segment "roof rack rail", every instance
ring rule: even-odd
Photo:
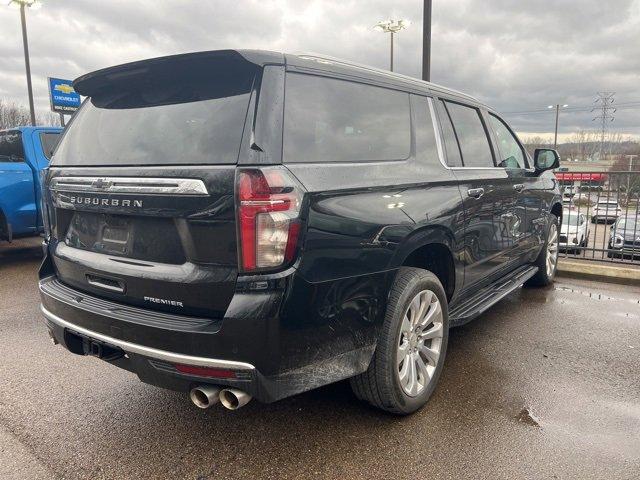
[[[446,92],[450,92],[457,95],[465,97],[474,101],[480,103],[478,99],[468,94],[437,84],[394,72],[389,71],[367,65],[338,58],[326,55],[309,52],[301,52],[292,54],[303,59],[309,59],[351,67],[389,77],[394,78],[399,78],[411,83],[422,86],[427,85],[429,88]]]

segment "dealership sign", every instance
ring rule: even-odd
[[[80,107],[81,101],[80,95],[73,89],[72,81],[49,77],[48,79],[51,110],[58,113],[63,113],[72,114]]]

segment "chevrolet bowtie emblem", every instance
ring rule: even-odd
[[[59,84],[54,87],[55,90],[62,92],[66,94],[74,93],[75,92],[74,88],[70,85],[66,84]]]
[[[107,189],[111,186],[112,186],[113,182],[104,180],[105,179],[99,178],[97,180],[93,181],[91,185],[93,188],[100,189]]]

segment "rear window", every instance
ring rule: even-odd
[[[411,131],[409,97],[407,93],[364,84],[310,75],[289,73],[286,80],[283,158],[286,163],[305,162],[351,162],[401,160],[409,157],[411,146]]]
[[[74,117],[59,145],[53,163],[58,166],[75,165],[156,165],[187,164],[235,164],[237,159],[254,76],[253,70],[227,62],[212,62],[192,68],[183,65],[168,72],[163,71],[158,74],[132,74],[131,80],[108,86],[86,100]]]
[[[24,151],[20,132],[7,132],[5,133],[0,133],[0,162],[24,162]]]
[[[60,134],[51,132],[44,132],[40,134],[40,138],[42,146],[44,156],[49,160],[50,160],[60,138]]]

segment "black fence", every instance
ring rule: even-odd
[[[560,234],[560,256],[564,257],[640,265],[640,172],[556,172],[563,198],[563,215]]]

